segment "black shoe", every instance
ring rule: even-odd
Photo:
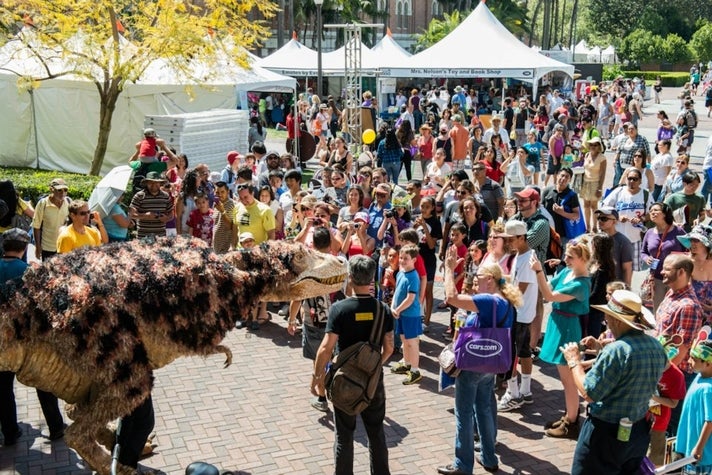
[[[66,427],[67,427],[65,423],[59,429],[54,431],[50,430],[50,432],[48,438],[51,441],[55,441],[60,439],[63,438]]]
[[[3,444],[5,446],[12,446],[16,444],[18,439],[22,436],[22,430],[18,427],[17,431],[14,436],[10,437],[5,437]]]
[[[439,467],[437,469],[438,473],[442,475],[472,475],[472,474],[464,471],[457,468],[451,464],[448,464],[450,465]]]
[[[489,467],[484,465],[481,458],[477,457],[476,458],[477,463],[483,467],[485,471],[489,472],[490,473],[494,473],[498,472],[499,468],[498,465],[492,466],[494,467]]]

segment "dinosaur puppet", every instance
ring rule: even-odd
[[[338,290],[346,279],[345,263],[334,257],[309,250],[300,244],[278,241],[266,243],[255,249],[218,255],[198,240],[162,238],[154,242],[136,241],[81,250],[54,257],[42,265],[30,267],[21,280],[0,287],[0,370],[15,372],[20,382],[53,393],[70,404],[74,423],[66,430],[65,441],[94,469],[102,475],[110,473],[110,456],[96,442],[108,422],[131,413],[151,394],[153,371],[182,356],[226,354],[228,366],[233,356],[228,348],[220,344],[228,331],[259,301],[281,301],[313,297]],[[131,473],[130,468],[122,466],[120,473]]]

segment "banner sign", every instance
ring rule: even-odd
[[[483,68],[382,68],[380,71],[380,77],[421,77],[454,78],[467,78],[480,77],[484,78],[488,77],[501,78],[501,77],[530,80],[534,78],[534,69],[505,69]]]

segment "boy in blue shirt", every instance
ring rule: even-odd
[[[407,375],[402,384],[407,385],[418,383],[422,378],[419,368],[419,337],[422,333],[420,296],[420,278],[415,268],[415,263],[420,251],[416,245],[406,245],[401,248],[399,255],[399,262],[400,270],[397,276],[395,290],[392,301],[391,308],[403,345],[404,360],[390,368],[393,373]]]
[[[689,361],[694,372],[698,373],[689,389],[685,398],[679,423],[675,451],[686,456],[693,456],[696,460],[696,465],[687,468],[690,470],[684,473],[708,474],[712,473],[712,444],[709,439],[712,434],[712,340],[704,340],[698,342],[690,351]]]

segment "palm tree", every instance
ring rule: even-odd
[[[450,33],[461,23],[461,19],[459,11],[455,11],[451,14],[445,13],[443,20],[434,19],[429,23],[428,28],[423,34],[416,34],[416,52],[421,51],[429,47],[438,42]]]

